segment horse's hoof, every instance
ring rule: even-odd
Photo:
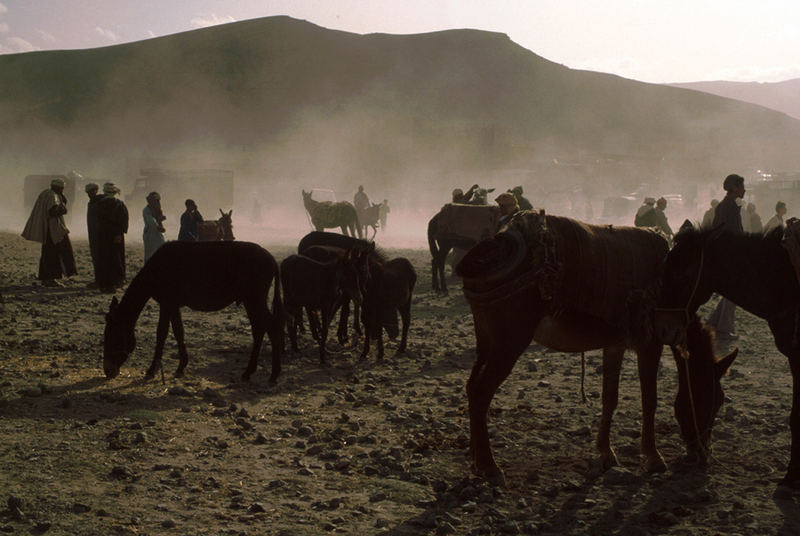
[[[177,371],[174,373],[174,377],[177,378],[183,378],[185,374],[184,373],[183,371]]]
[[[147,371],[144,377],[145,380],[150,380],[154,378],[155,374],[155,372]]]
[[[249,382],[251,375],[250,373],[246,372],[244,373],[243,373],[241,377],[241,381],[245,382]]]
[[[500,468],[496,466],[483,470],[477,470],[473,464],[473,473],[487,481],[492,486],[504,488],[507,486],[504,474]]]
[[[619,462],[615,453],[612,449],[607,453],[601,455],[600,462],[600,467],[603,472],[613,467],[619,466]]]
[[[645,462],[643,468],[646,473],[662,473],[667,471],[667,466],[663,458],[659,454],[656,458],[648,459]]]

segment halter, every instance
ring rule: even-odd
[[[697,412],[691,382],[691,376],[689,366],[689,353],[683,344],[676,345],[683,359],[684,364],[690,403],[693,424],[697,438],[697,442],[699,447],[708,458],[710,454],[702,442],[697,417]],[[684,308],[655,308],[655,312],[669,312],[682,311],[684,314],[684,343],[686,338],[685,332],[690,322],[690,317],[689,308],[694,298],[698,288],[704,266],[705,252],[705,247],[701,248],[700,262],[696,278],[690,295]]]

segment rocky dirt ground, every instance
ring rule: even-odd
[[[714,435],[714,461],[707,471],[681,465],[682,446],[670,406],[676,390],[675,364],[667,351],[662,362],[657,430],[659,445],[671,469],[665,474],[642,474],[638,449],[640,406],[634,357],[626,356],[621,387],[622,397],[612,433],[621,465],[601,474],[596,468],[593,438],[600,409],[600,351],[587,353],[587,405],[580,399],[580,357],[530,346],[492,403],[490,423],[495,454],[509,481],[506,489],[493,488],[469,474],[465,383],[475,357],[471,314],[454,280],[451,297],[436,297],[430,291],[429,256],[425,249],[389,249],[390,256],[408,256],[418,271],[408,354],[395,357],[389,342],[387,360],[359,362],[357,349],[328,343],[334,354],[328,367],[319,366],[316,348],[306,336],[299,355],[287,357],[278,385],[269,385],[263,366],[249,383],[240,383],[251,339],[244,310],[235,306],[215,314],[184,312],[190,360],[185,379],[175,380],[170,373],[177,363],[175,346],[167,342],[166,380],[142,381],[154,344],[157,309],[150,303],[137,324],[138,347],[116,380],[105,381],[101,366],[104,317],[111,296],[86,288],[90,271],[86,241],[74,241],[80,273],[62,288],[42,288],[35,279],[40,248],[9,232],[0,235],[0,532],[15,534],[169,534],[298,535],[331,533],[408,535],[431,534],[682,534],[800,534],[800,510],[792,499],[775,500],[772,495],[788,461],[791,380],[785,358],[778,353],[763,321],[738,311],[740,357],[724,382],[728,397]],[[142,265],[142,244],[128,244],[129,274]],[[263,244],[280,260],[293,248]],[[266,344],[260,365],[267,365],[270,348]]]

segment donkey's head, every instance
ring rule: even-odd
[[[108,380],[117,376],[122,365],[135,348],[136,342],[134,331],[134,324],[121,308],[116,296],[112,300],[106,318],[106,323],[104,333],[104,371]]]
[[[226,241],[232,241],[236,239],[233,234],[232,213],[232,209],[226,213],[219,209],[221,216],[219,220],[217,220],[218,234],[220,235],[220,239]]]

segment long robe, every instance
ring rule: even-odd
[[[87,206],[87,230],[91,256],[95,277],[95,282],[97,282],[97,260],[98,256],[97,249],[97,245],[99,233],[99,220],[97,212],[99,202],[104,197],[103,193],[90,196]]]
[[[48,189],[41,192],[36,201],[22,233],[24,239],[40,242],[42,246],[38,274],[38,279],[44,281],[58,279],[64,276],[71,276],[77,274],[72,246],[68,236],[69,232],[63,217],[67,212],[67,201],[65,197],[52,189]]]
[[[124,235],[128,229],[128,211],[124,203],[113,195],[107,195],[98,204],[98,211],[99,229],[97,246],[98,264],[97,283],[102,290],[122,286],[126,279],[125,274],[125,248]]]
[[[143,235],[144,249],[144,259],[145,263],[165,241],[164,234],[159,230],[160,224],[154,215],[152,207],[148,204],[144,208],[142,212],[144,223]]]

